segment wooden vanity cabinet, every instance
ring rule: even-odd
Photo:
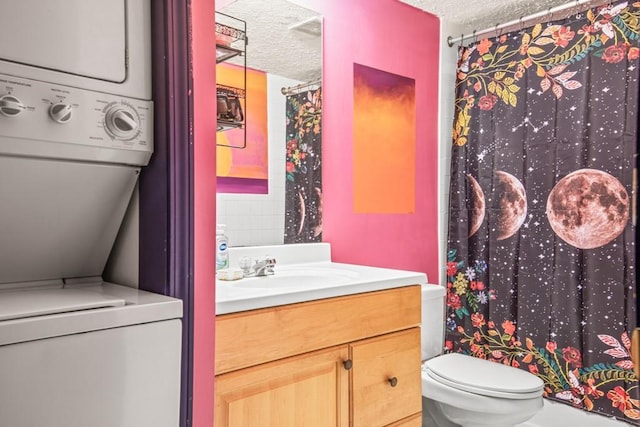
[[[304,426],[313,427],[348,426],[349,415],[348,408],[348,397],[349,383],[348,372],[342,367],[342,361],[348,358],[348,346],[340,346],[288,358],[274,362],[243,369],[215,377],[216,396],[215,417],[215,426]]]
[[[385,426],[421,410],[420,329],[415,327],[407,330],[356,342],[350,345],[350,351],[353,362],[352,383],[352,404],[353,426]]]
[[[374,427],[378,426],[417,427],[421,424],[420,333],[420,285],[398,288],[216,316],[215,427],[297,427],[301,426],[316,427]]]

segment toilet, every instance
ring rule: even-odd
[[[529,372],[501,364],[458,353],[442,354],[444,346],[444,326],[445,288],[437,285],[422,285],[422,361],[423,427],[438,427],[512,427],[533,417],[543,406],[542,392],[544,384],[542,380]]]

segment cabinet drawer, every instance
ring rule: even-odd
[[[421,371],[420,328],[412,328],[408,330],[369,339],[354,343],[349,347],[353,363],[352,376],[352,407],[353,427],[367,427],[384,426],[415,414],[421,411]]]
[[[302,353],[418,326],[421,320],[421,300],[420,285],[405,287],[294,304],[217,316],[215,332],[216,345],[215,372],[219,374]],[[416,347],[419,352],[419,343]]]
[[[348,347],[344,345],[253,367],[221,375],[215,377],[215,427],[297,427],[301,426],[314,427],[348,427],[349,416],[348,405],[349,375],[342,362],[348,357]]]

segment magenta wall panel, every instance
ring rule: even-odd
[[[439,18],[394,0],[349,0],[306,1],[308,6],[321,12],[324,17],[323,50],[324,125],[323,132],[324,241],[331,242],[334,261],[413,270],[426,272],[431,282],[438,281],[438,215],[437,196],[438,158],[438,102],[440,23]],[[416,135],[415,148],[415,212],[404,214],[358,214],[353,211],[353,72],[354,62],[415,80]]]

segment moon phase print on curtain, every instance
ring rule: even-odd
[[[631,200],[637,146],[640,3],[620,2],[590,9],[561,21],[538,24],[526,29],[479,41],[476,45],[460,50],[457,74],[450,191],[450,209],[447,263],[447,320],[446,351],[463,353],[526,370],[544,380],[544,397],[640,426],[640,404],[637,381],[632,370],[629,335],[635,326],[636,246]]]
[[[295,243],[318,242],[322,240],[322,163],[321,159],[322,147],[322,103],[321,88],[306,91],[286,97],[286,165],[285,204],[285,243]]]

